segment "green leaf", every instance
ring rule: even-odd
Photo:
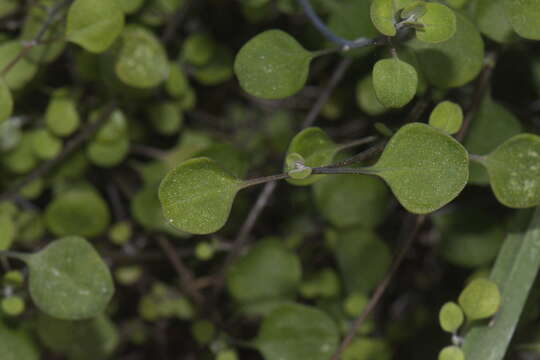
[[[293,95],[303,87],[307,79],[310,63],[314,55],[306,50],[291,36],[280,30],[268,30],[254,37],[241,48],[235,59],[234,70],[243,89],[250,94],[257,97],[269,99],[279,99]]]
[[[10,248],[17,234],[17,228],[12,216],[8,214],[0,214],[0,250],[6,250]]]
[[[58,319],[41,314],[37,318],[36,327],[39,338],[45,347],[57,353],[67,355],[68,359],[85,360],[104,360],[110,357],[110,356],[117,346],[119,338],[118,333],[114,325],[109,318],[101,314],[92,319],[75,321],[70,321]]]
[[[500,202],[508,207],[519,208],[532,207],[540,204],[540,136],[532,134],[520,134],[509,139],[488,155],[483,163],[486,167],[489,175],[491,186],[495,195]]]
[[[0,79],[0,123],[1,123],[10,117],[12,113],[13,109],[13,99],[9,88],[3,79]]]
[[[516,38],[515,33],[506,16],[505,11],[505,0],[478,0],[471,2],[471,13],[480,31],[489,38],[500,43],[506,43]]]
[[[305,179],[311,175],[312,171],[311,167],[305,166],[305,160],[300,154],[296,153],[291,153],[287,155],[285,162],[287,170],[289,168],[288,174],[291,178],[297,180],[301,180]]]
[[[90,161],[94,164],[101,167],[108,168],[113,167],[121,163],[125,159],[129,152],[130,144],[129,138],[124,136],[119,138],[114,142],[102,142],[95,140],[89,142],[86,148],[86,153]]]
[[[296,304],[287,304],[274,309],[263,321],[259,333],[255,341],[255,345],[262,354],[266,360],[291,360],[295,359],[328,360],[337,347],[339,339],[339,333],[336,325],[330,317],[321,311],[307,306]]]
[[[242,182],[225,171],[211,159],[205,158],[196,158],[184,162],[169,172],[162,181],[159,188],[159,198],[162,205],[164,215],[172,225],[183,231],[195,234],[208,234],[219,230],[227,221],[235,195],[240,190]]]
[[[114,292],[114,285],[108,268],[94,248],[83,238],[72,236],[54,241],[39,252],[28,256],[26,260],[29,268],[29,288],[32,299],[40,309],[51,316],[61,319],[79,320],[93,317],[104,311]]]
[[[367,293],[376,287],[384,277],[391,263],[391,255],[389,247],[372,231],[359,228],[341,231],[338,235],[337,244],[335,249],[335,253],[339,267],[349,293],[358,292]]]
[[[212,37],[209,34],[197,32],[190,35],[186,38],[183,44],[181,54],[181,58],[192,65],[197,66],[203,66],[209,63],[214,55],[216,48],[216,44]]]
[[[62,89],[55,91],[48,104],[45,116],[45,121],[48,128],[55,135],[62,137],[66,137],[70,135],[75,131],[76,131],[80,124],[80,118],[77,110],[75,101],[70,97],[66,89]]]
[[[89,51],[95,53],[100,53],[108,49],[116,39],[121,32],[124,26],[124,14],[117,1],[103,0],[75,0],[69,9],[67,17],[66,36],[68,40],[77,44]]]
[[[536,0],[506,0],[504,1],[506,17],[514,29],[521,37],[536,40],[540,40],[540,22],[538,21],[540,18],[540,3]]]
[[[229,294],[237,301],[241,303],[254,303],[262,301],[293,299],[300,283],[302,270],[300,260],[297,255],[286,248],[280,239],[269,238],[260,241],[228,268],[226,275],[226,283]]]
[[[457,104],[450,101],[445,101],[438,104],[435,108],[430,115],[429,122],[430,125],[443,131],[449,134],[453,134],[457,133],[460,129],[462,125],[463,121],[463,113],[461,107]]]
[[[396,36],[396,30],[395,25],[398,11],[415,2],[415,0],[373,0],[371,4],[370,15],[373,23],[377,30],[383,34],[389,36]]]
[[[109,224],[110,216],[109,210],[107,204],[95,190],[91,189],[72,189],[57,195],[49,204],[46,209],[45,215],[47,226],[53,234],[58,236],[75,235],[87,237],[94,237],[104,232]]]
[[[341,358],[343,360],[391,360],[393,357],[391,345],[383,339],[363,337],[361,338],[357,338],[351,342],[351,344],[345,349]]]
[[[334,226],[343,228],[353,226],[361,226],[365,228],[373,228],[381,224],[387,213],[390,196],[388,189],[381,180],[375,177],[371,176],[352,174],[347,175],[327,176],[313,186],[313,192],[316,204],[321,215]]]
[[[529,211],[518,212],[512,228],[507,237],[491,273],[490,279],[497,283],[503,296],[501,308],[492,324],[482,324],[471,329],[467,334],[463,348],[468,359],[489,360],[503,360],[506,352],[521,316],[530,291],[535,281],[540,263],[540,211],[537,207],[531,220]],[[522,227],[520,223],[525,223]]]
[[[204,149],[196,153],[194,157],[207,157],[220,164],[221,167],[229,172],[236,177],[241,178],[247,173],[249,166],[249,157],[237,147],[231,144],[222,142],[215,142]]]
[[[506,140],[513,136],[523,132],[523,127],[517,118],[503,106],[493,101],[490,95],[486,95],[483,100],[476,114],[472,120],[464,140],[464,145],[470,153],[478,155],[484,155],[489,153]],[[470,162],[470,175],[469,182],[475,184],[489,184],[489,177],[485,168],[481,165],[475,162]]]
[[[442,307],[439,313],[439,322],[441,327],[444,331],[452,333],[457,331],[464,321],[464,314],[462,310],[456,303],[452,302],[446,302]]]
[[[476,27],[463,15],[456,12],[456,33],[447,41],[435,44],[423,42],[417,39],[410,40],[407,45],[416,51],[418,60],[421,67],[419,70],[426,76],[429,82],[439,88],[459,87],[469,82],[475,78],[482,69],[484,58],[484,43]]]
[[[124,30],[122,34],[122,39],[115,66],[115,71],[119,79],[124,83],[133,87],[142,89],[156,87],[167,79],[169,72],[169,63],[166,52],[161,43],[152,32],[148,31],[144,27],[135,25],[128,25]]]
[[[429,43],[440,43],[448,40],[456,33],[456,16],[453,10],[442,4],[436,3],[424,3],[427,12],[415,21],[423,26],[421,28],[416,30],[416,36],[418,40]]]
[[[465,314],[469,320],[476,320],[488,318],[494,315],[499,309],[501,302],[501,296],[497,284],[490,280],[482,278],[478,278],[469,283],[459,296],[459,303]]]
[[[356,93],[356,102],[359,108],[367,114],[371,116],[377,116],[382,114],[388,110],[381,104],[377,98],[373,84],[373,79],[371,74],[361,79],[357,82]]]
[[[287,157],[291,154],[296,153],[303,157],[305,166],[312,168],[328,165],[332,162],[334,156],[338,150],[338,146],[332,141],[324,131],[316,127],[311,127],[303,130],[296,135],[292,140],[287,151]],[[321,179],[325,175],[312,175],[304,179],[286,179],[289,183],[300,186],[312,184]],[[284,172],[288,172],[296,168],[290,167],[285,160],[284,168]]]
[[[12,90],[18,90],[24,87],[29,82],[30,82],[37,73],[38,67],[35,63],[24,57],[23,57],[12,66],[8,73],[4,75],[3,79],[7,85]],[[24,48],[20,41],[7,41],[0,44],[0,69],[4,69],[11,64],[14,59],[16,59]]]
[[[402,107],[412,100],[416,93],[418,82],[418,77],[415,68],[407,63],[396,58],[378,60],[373,69],[373,84],[377,98],[384,107],[391,108],[398,108]]]
[[[447,346],[439,353],[438,360],[465,360],[465,356],[462,350],[457,346]]]
[[[41,159],[46,160],[52,159],[58,155],[62,149],[63,144],[61,140],[52,134],[46,129],[42,128],[43,129],[38,129],[32,132],[33,149],[36,156]]]
[[[454,199],[463,190],[468,178],[468,154],[464,147],[452,137],[428,125],[417,123],[412,123],[402,127],[390,140],[377,163],[371,168],[386,181],[401,204],[410,212],[422,214],[435,211]]]
[[[29,335],[21,330],[13,330],[7,327],[4,323],[0,322],[0,347],[2,354],[2,360],[39,360],[40,356],[39,351]]]

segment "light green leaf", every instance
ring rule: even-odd
[[[428,125],[417,123],[412,123],[402,127],[390,140],[379,160],[372,168],[376,173],[386,181],[401,204],[411,212],[420,214],[435,211],[454,199],[464,187],[468,178],[468,154],[464,147],[452,137]]]
[[[456,33],[456,16],[453,10],[442,4],[425,2],[426,13],[420,17],[415,21],[422,25],[422,27],[416,30],[416,37],[421,41],[429,43],[440,43],[448,40]]]
[[[122,39],[119,52],[117,56],[115,67],[116,74],[121,81],[130,86],[137,88],[150,88],[158,86],[168,77],[169,71],[169,64],[166,52],[161,43],[152,32],[148,31],[144,27],[135,25],[129,25],[124,30],[122,34]]]
[[[68,40],[81,46],[91,52],[100,53],[109,48],[121,32],[124,26],[124,14],[117,1],[103,0],[75,0],[69,9],[67,17],[66,36]]]
[[[241,48],[235,59],[234,70],[239,80],[241,87],[247,92],[254,96],[269,99],[276,99],[288,97],[299,91],[304,85],[307,79],[310,63],[314,55],[306,50],[291,36],[280,30],[268,30],[254,37]]]
[[[523,127],[517,118],[503,106],[493,101],[491,95],[486,95],[471,123],[464,140],[464,145],[470,153],[478,155],[485,155],[489,153],[506,140],[513,136],[523,132]],[[478,184],[484,185],[489,183],[489,178],[487,172],[483,166],[475,162],[470,162],[470,174],[469,183]]]
[[[519,35],[524,38],[536,40],[540,40],[540,2],[537,0],[505,0],[505,11],[507,19]]]
[[[114,292],[114,285],[108,268],[94,248],[83,238],[73,236],[56,240],[37,253],[27,256],[26,261],[29,268],[29,288],[32,299],[40,309],[49,315],[57,318],[75,320],[91,318],[104,311]]]
[[[418,77],[415,68],[407,63],[396,58],[378,60],[373,69],[373,84],[377,98],[384,107],[391,108],[398,108],[402,107],[412,100],[416,93],[418,82]]]
[[[506,206],[516,208],[522,208],[540,205],[540,136],[532,134],[521,134],[513,137],[505,142],[487,156],[484,162],[488,172],[492,189],[499,201]]]
[[[298,304],[287,304],[274,309],[263,321],[259,333],[255,341],[255,345],[263,355],[266,360],[294,360],[299,359],[322,360],[328,360],[337,347],[339,339],[339,333],[336,325],[330,317],[318,309]]]
[[[457,346],[447,346],[439,353],[438,360],[465,360],[465,356],[462,350]]]
[[[197,32],[199,33],[194,33],[188,36],[184,41],[181,52],[181,58],[192,65],[197,66],[203,66],[209,63],[214,55],[217,45],[213,39],[209,34]]]
[[[224,169],[236,177],[241,178],[246,175],[249,165],[249,157],[237,147],[225,142],[215,142],[204,149],[196,153],[193,157],[204,157],[209,158],[216,162]]]
[[[452,333],[458,330],[464,321],[464,314],[461,308],[456,303],[452,302],[446,302],[442,307],[439,313],[439,322],[441,327],[444,331]]]
[[[5,74],[3,79],[7,85],[12,90],[18,90],[24,87],[29,82],[30,82],[37,73],[38,67],[35,63],[24,57],[23,57],[12,66],[8,73]],[[24,48],[20,41],[8,41],[0,44],[0,71],[4,69],[11,64],[14,59],[16,59]]]
[[[50,100],[46,110],[45,121],[48,128],[55,135],[62,137],[66,137],[70,135],[75,131],[76,131],[80,124],[80,118],[77,110],[75,101],[70,97],[67,89],[61,89],[56,91]]]
[[[375,90],[373,84],[373,80],[371,74],[363,78],[357,82],[356,93],[356,102],[359,108],[369,115],[373,116],[377,116],[382,114],[388,110],[379,102],[376,96]]]
[[[505,43],[517,37],[505,14],[505,0],[477,0],[471,2],[471,13],[480,31],[489,38],[497,42]]]
[[[242,182],[225,171],[213,161],[207,158],[195,158],[184,162],[169,172],[163,179],[159,188],[159,198],[162,205],[164,215],[172,225],[183,231],[195,234],[207,234],[219,230],[227,221],[235,195],[240,190]]]
[[[390,344],[384,340],[379,338],[364,337],[358,338],[352,341],[350,345],[345,349],[341,358],[343,360],[389,360],[393,359],[392,348]]]
[[[457,133],[460,129],[462,125],[463,121],[463,111],[459,105],[450,101],[445,101],[438,104],[435,108],[430,115],[429,122],[430,125],[443,131],[449,134],[453,134]]]
[[[9,88],[2,78],[0,81],[0,123],[1,123],[10,117],[12,113],[13,109],[13,99]]]
[[[296,135],[292,140],[287,151],[287,157],[291,154],[296,153],[303,157],[304,161],[304,165],[311,168],[324,166],[330,164],[334,156],[338,150],[338,146],[332,141],[324,131],[316,127],[311,127],[303,130]],[[312,175],[304,179],[287,179],[288,182],[295,185],[309,185],[314,183],[323,177],[323,175]],[[290,167],[285,160],[284,168],[284,172],[288,172],[296,168]]]
[[[48,160],[56,157],[61,150],[63,145],[62,141],[58,138],[52,134],[46,129],[42,128],[36,130],[31,133],[33,145],[33,151],[37,157],[44,160]]]
[[[72,189],[57,195],[48,205],[45,214],[47,225],[51,232],[58,236],[75,235],[87,237],[91,237],[96,236],[104,232],[109,223],[110,215],[108,207],[106,203],[98,193],[92,189]]]
[[[463,15],[456,12],[456,33],[448,40],[444,42],[433,44],[423,42],[417,39],[413,39],[406,44],[417,52],[417,57],[421,67],[419,70],[427,77],[428,81],[437,87],[441,88],[458,87],[463,85],[474,79],[478,74],[483,66],[484,56],[484,43],[476,27]]]
[[[379,225],[384,219],[388,209],[388,203],[390,196],[388,189],[381,180],[375,177],[371,176],[352,174],[345,174],[347,175],[328,176],[322,179],[313,186],[313,190],[315,201],[321,215],[333,225],[339,227],[361,226],[365,228],[373,228]]]
[[[494,315],[499,309],[501,302],[501,296],[497,284],[490,280],[483,278],[478,278],[469,283],[459,296],[459,303],[465,314],[469,320],[476,320],[488,318]]]
[[[280,239],[268,238],[260,241],[228,268],[226,275],[226,283],[229,294],[237,301],[241,303],[256,303],[261,301],[293,299],[300,283],[302,270],[300,260],[297,255],[286,248]]]
[[[143,5],[144,1],[145,0],[118,0],[119,5],[126,14],[130,14],[135,12]]]
[[[94,164],[101,167],[108,168],[113,167],[121,163],[125,159],[129,152],[130,142],[128,137],[124,136],[123,137],[117,138],[115,142],[101,142],[97,140],[93,140],[89,142],[86,148],[86,153],[89,160]]]
[[[340,270],[346,286],[349,293],[358,292],[367,293],[376,287],[384,277],[391,263],[391,255],[389,247],[372,231],[359,228],[353,228],[338,233],[337,246],[336,244],[335,253]]]
[[[373,23],[377,30],[383,34],[389,36],[396,36],[396,31],[395,24],[398,11],[415,2],[415,0],[373,0],[371,4],[370,15]]]

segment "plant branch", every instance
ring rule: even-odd
[[[274,182],[276,181],[285,179],[289,177],[290,176],[286,173],[282,173],[280,174],[255,178],[246,180],[240,185],[240,189],[242,189],[256,185],[265,183]]]
[[[333,164],[322,167],[324,168],[339,168],[347,166],[364,161],[365,160],[382,151],[387,141],[382,141],[368,149],[352,157],[340,162]]]
[[[395,258],[390,269],[382,282],[378,286],[363,311],[355,320],[341,344],[332,357],[331,360],[339,360],[341,354],[350,344],[354,338],[358,330],[377,305],[384,294],[394,276],[401,265],[419,230],[425,221],[426,217],[425,215],[419,215],[407,214],[402,226],[400,237],[403,239],[403,243],[399,252]]]
[[[373,175],[377,174],[377,171],[366,168],[354,168],[334,167],[320,167],[316,168],[312,168],[312,174],[356,174]]]
[[[355,147],[373,142],[377,140],[377,136],[369,136],[364,138],[363,138],[346,143],[338,146],[338,151],[342,151],[350,148]]]
[[[31,49],[40,44],[43,38],[51,25],[56,21],[56,17],[61,10],[65,7],[69,5],[73,0],[65,0],[60,2],[59,2],[53,7],[47,10],[48,14],[47,17],[39,30],[35,36],[32,40],[23,42],[23,47],[13,60],[8,63],[0,72],[0,77],[5,77],[8,72],[23,58],[26,56]]]
[[[61,152],[54,158],[43,163],[32,171],[24,178],[9,189],[0,194],[0,201],[9,200],[15,197],[22,188],[37,179],[45,175],[60,163],[69,155],[83,145],[85,141],[91,137],[109,117],[116,108],[116,104],[110,104],[105,109],[100,116],[95,122],[89,124],[80,131],[78,135],[66,143]]]
[[[162,249],[167,258],[178,275],[180,279],[181,286],[185,293],[199,306],[204,303],[204,298],[195,285],[194,287],[195,281],[194,276],[188,268],[183,262],[176,250],[165,236],[159,235],[157,238],[158,243]]]
[[[303,128],[307,128],[313,124],[320,113],[324,105],[326,104],[332,93],[344,76],[346,72],[351,65],[354,60],[350,57],[343,58],[334,71],[330,80],[312,108],[308,114],[302,125]]]

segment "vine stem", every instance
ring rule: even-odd
[[[56,15],[66,6],[67,6],[73,2],[73,0],[65,0],[58,3],[48,11],[47,17],[38,32],[32,40],[23,42],[23,47],[20,52],[16,55],[14,59],[9,62],[0,72],[0,77],[5,77],[8,72],[23,58],[27,55],[30,50],[41,43],[42,39],[45,35],[50,26],[56,21]]]
[[[349,142],[338,146],[337,151],[341,151],[354,147],[366,144],[373,142],[377,140],[377,136],[369,136],[367,137]]]
[[[0,256],[5,257],[7,257],[27,262],[28,258],[29,255],[24,253],[11,251],[3,250],[4,251],[0,251]]]
[[[343,352],[350,344],[356,335],[358,330],[377,305],[384,294],[397,271],[401,265],[417,234],[422,225],[424,224],[426,217],[425,215],[415,215],[408,213],[402,225],[400,238],[403,238],[402,245],[389,270],[383,281],[379,284],[362,313],[356,318],[343,341],[331,358],[331,360],[338,360]]]
[[[43,163],[32,171],[24,178],[9,189],[0,194],[0,201],[9,200],[15,197],[22,188],[37,179],[45,175],[60,163],[69,155],[80,147],[89,138],[94,134],[109,117],[116,108],[114,103],[107,106],[100,116],[97,121],[89,124],[79,132],[79,134],[68,142],[66,144],[60,153],[54,158]]]

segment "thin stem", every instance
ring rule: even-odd
[[[273,175],[245,180],[244,182],[240,184],[240,189],[243,189],[252,186],[260,184],[272,182],[289,178],[289,176],[286,172],[281,174]]]
[[[347,40],[340,37],[336,35],[327,27],[316,13],[308,0],[297,0],[299,4],[303,9],[305,13],[312,23],[317,29],[320,33],[324,35],[328,40],[341,46],[342,50],[346,50],[368,46],[376,44],[377,39],[367,38],[362,37],[354,40]]]
[[[325,168],[340,168],[364,161],[365,160],[382,151],[386,143],[387,142],[383,141],[364,151],[352,157],[340,162],[323,167]]]
[[[378,286],[363,311],[355,320],[341,344],[332,357],[331,360],[339,360],[341,354],[350,344],[356,335],[358,330],[377,305],[384,294],[394,276],[397,272],[413,242],[420,228],[425,221],[426,217],[425,215],[419,215],[407,214],[402,226],[400,236],[403,240],[403,244],[398,254],[395,258],[390,269],[382,282]]]
[[[483,165],[485,163],[486,157],[481,155],[471,154],[469,154],[469,159],[473,161]]]
[[[371,175],[375,175],[379,172],[370,168],[355,168],[327,167],[320,167],[316,168],[312,168],[312,174],[356,174]]]
[[[337,147],[338,151],[342,151],[351,148],[366,144],[373,142],[377,140],[377,136],[371,136],[352,141],[348,143],[342,144]]]
[[[311,126],[315,121],[325,104],[326,104],[332,93],[344,76],[346,72],[351,65],[354,60],[350,57],[344,57],[341,61],[335,70],[329,82],[326,87],[317,100],[315,104],[311,109],[303,123],[302,126],[304,128]]]
[[[16,259],[23,261],[27,261],[29,255],[25,253],[11,251],[3,250],[5,251],[0,251],[0,256],[3,256],[11,258]]]

